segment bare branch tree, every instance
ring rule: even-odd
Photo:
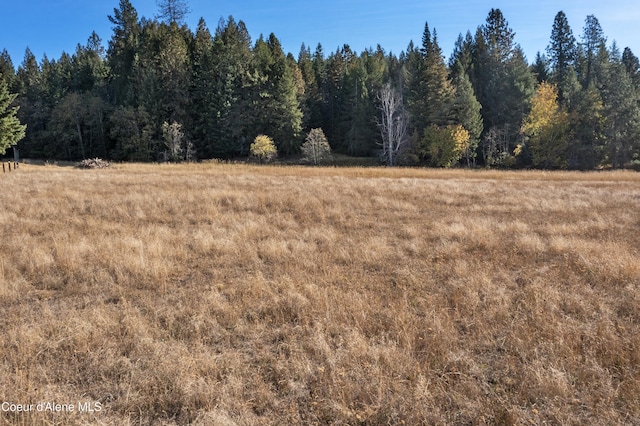
[[[159,13],[158,17],[168,23],[172,23],[174,22],[180,24],[184,23],[184,19],[189,12],[188,6],[186,0],[156,0],[157,5],[159,9]]]
[[[408,115],[404,107],[401,93],[387,82],[378,93],[377,98],[380,103],[379,108],[381,112],[381,119],[378,123],[381,132],[382,140],[382,155],[384,160],[388,166],[395,166],[399,156],[404,148],[407,140]]]

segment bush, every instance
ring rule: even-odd
[[[111,163],[109,161],[103,160],[99,158],[95,158],[91,159],[86,159],[82,161],[76,165],[77,168],[86,169],[102,169],[111,167]]]
[[[255,138],[254,142],[250,145],[250,155],[255,158],[259,160],[261,163],[270,161],[277,156],[277,150],[275,145],[273,141],[269,136],[264,135],[260,135]]]
[[[421,154],[429,159],[431,165],[437,167],[452,167],[460,160],[469,146],[470,135],[461,125],[441,127],[432,125],[425,129],[421,150]]]

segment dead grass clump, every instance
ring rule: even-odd
[[[85,174],[71,168],[28,166],[6,177],[16,196],[0,213],[0,283],[0,354],[5,374],[0,379],[2,401],[99,401],[103,410],[92,413],[0,413],[2,424],[546,424],[640,424],[640,304],[639,233],[640,176],[633,173],[570,173],[281,167],[217,164],[126,165]]]

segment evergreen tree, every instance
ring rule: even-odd
[[[437,32],[434,30],[432,42],[428,44],[427,49],[422,76],[422,80],[424,87],[425,112],[424,119],[426,124],[444,125],[451,121],[450,111],[453,94],[454,91],[448,76],[448,72],[441,49],[437,40]]]
[[[487,71],[489,66],[488,47],[485,40],[481,26],[477,28],[471,47],[471,67],[469,71],[469,78],[473,86],[476,97],[481,104],[484,104],[486,88],[490,74]]]
[[[298,102],[298,92],[292,69],[289,66],[279,41],[275,35],[271,34],[266,42],[262,37],[257,41],[253,51],[253,64],[254,78],[252,92],[251,114],[253,119],[249,129],[252,135],[265,134],[271,134],[280,152],[287,155],[297,151],[300,144],[299,138],[302,128],[302,115]]]
[[[14,84],[15,80],[15,71],[13,63],[9,54],[6,49],[2,49],[4,50],[0,53],[0,80],[4,81],[10,89],[13,89]]]
[[[605,155],[603,143],[604,139],[604,108],[600,92],[593,85],[584,90],[576,73],[571,67],[567,79],[566,90],[570,123],[570,137],[568,149],[568,167],[572,169],[579,169],[584,170],[593,169],[603,163],[605,159]]]
[[[318,90],[317,98],[315,101],[308,98],[310,103],[309,118],[309,126],[321,128],[328,136],[331,141],[331,128],[329,127],[329,121],[328,117],[329,111],[329,101],[330,97],[329,90],[329,81],[327,71],[327,63],[324,54],[324,49],[319,42],[312,56],[312,67],[316,85]]]
[[[109,117],[110,138],[114,141],[114,147],[110,155],[114,160],[147,161],[151,161],[156,148],[153,138],[154,134],[154,126],[148,113],[141,107],[137,109],[130,107],[118,107]]]
[[[485,24],[482,28],[483,37],[487,45],[487,49],[490,57],[493,63],[504,63],[510,60],[514,52],[515,47],[514,43],[515,33],[508,25],[508,23],[500,9],[491,9],[486,20]]]
[[[342,151],[350,155],[355,155],[361,151],[360,147],[362,143],[362,118],[363,106],[366,102],[367,94],[367,88],[366,83],[368,79],[367,71],[363,58],[358,58],[356,54],[349,49],[343,52],[345,60],[345,68],[341,85],[342,89],[339,97],[341,109],[343,112],[338,123],[339,133],[345,136],[341,137],[342,147]],[[362,55],[368,55],[364,51]]]
[[[606,135],[608,162],[615,168],[621,168],[630,164],[634,153],[638,152],[640,136],[640,95],[631,78],[614,43],[609,56],[611,60],[605,71],[602,87],[602,96],[604,108],[605,122],[604,134]]]
[[[622,57],[622,62],[628,74],[631,78],[636,88],[640,89],[640,62],[638,58],[634,54],[629,47],[626,47],[623,52]]]
[[[461,125],[469,133],[469,143],[463,155],[468,166],[475,165],[476,152],[481,135],[483,131],[483,122],[481,112],[482,107],[475,97],[471,83],[463,67],[462,63],[458,62],[455,67],[453,84],[455,89],[455,94],[452,106],[452,111],[453,121]]]
[[[114,9],[114,14],[107,17],[113,25],[113,34],[107,50],[113,96],[116,104],[121,105],[133,105],[135,102],[135,94],[133,70],[137,54],[139,50],[139,45],[140,27],[137,12],[129,0],[120,0],[119,9]]]
[[[485,137],[483,141],[483,157],[495,164],[507,165],[513,161],[512,153],[519,141],[522,120],[529,108],[529,103],[535,89],[535,78],[520,47],[514,44],[515,33],[510,29],[506,20],[499,9],[492,9],[487,18],[486,24],[479,29],[476,36],[474,57],[476,73],[475,84],[476,95],[483,107],[482,112],[485,131]]]
[[[604,74],[604,70],[608,61],[608,52],[606,46],[606,38],[598,20],[595,16],[590,15],[586,18],[582,41],[579,47],[578,56],[578,68],[581,82],[584,88],[588,88],[593,83],[598,89],[603,82]]]
[[[313,57],[309,48],[303,43],[299,53],[297,62],[304,84],[304,94],[300,102],[301,110],[303,114],[303,129],[308,130],[315,128],[322,124],[322,99],[319,86],[314,69]]]
[[[19,95],[17,101],[19,107],[18,116],[21,122],[27,125],[25,138],[21,144],[21,154],[26,157],[40,158],[44,156],[43,146],[48,135],[47,130],[50,117],[50,107],[47,103],[47,91],[41,69],[36,59],[31,50],[27,48],[25,52],[24,60],[18,68],[15,81],[15,86]]]
[[[165,122],[176,122],[188,128],[187,124],[190,99],[190,79],[191,75],[189,51],[188,47],[191,41],[191,33],[185,28],[180,28],[174,22],[168,25],[154,21],[143,21],[140,37],[140,47],[134,69],[138,105],[143,106],[151,115],[154,122],[158,124]]]
[[[332,140],[332,148],[337,151],[343,153],[347,153],[348,145],[346,124],[350,118],[350,113],[347,103],[349,99],[344,89],[344,86],[348,63],[353,58],[353,53],[347,44],[340,48],[326,59],[324,69],[324,82],[323,86],[324,94],[323,128],[329,140]]]
[[[20,123],[16,113],[19,107],[12,105],[18,94],[10,94],[6,81],[0,78],[0,154],[5,155],[7,148],[16,144],[25,137],[26,126]]]
[[[416,115],[420,108],[420,94],[419,90],[420,76],[423,58],[418,48],[411,41],[402,57],[402,66],[400,73],[397,77],[398,82],[398,86],[401,90],[405,101],[405,107],[409,114],[409,120],[407,132],[413,145],[417,144],[418,137],[418,122]],[[420,124],[421,128],[424,125]]]
[[[432,36],[427,22],[423,36],[423,43],[413,70],[410,70],[411,77],[409,90],[408,105],[413,130],[420,136],[425,128],[431,124],[440,125],[448,124],[451,120],[451,103],[453,99],[454,92],[437,38],[436,30]]]
[[[539,52],[537,52],[534,62],[531,67],[531,71],[535,77],[538,83],[542,83],[544,81],[550,81],[549,62],[545,55],[544,55]]]
[[[557,85],[559,101],[562,105],[565,100],[564,89],[568,75],[569,69],[574,63],[576,56],[576,42],[564,11],[559,11],[555,17],[549,45],[547,50],[553,74],[553,82]]]
[[[460,33],[455,43],[453,52],[449,60],[449,64],[448,65],[453,78],[455,78],[456,74],[459,70],[465,72],[468,76],[471,72],[473,67],[473,43],[474,45],[473,37],[470,31],[468,30],[464,39]],[[459,63],[461,67],[457,67]]]
[[[200,18],[192,47],[191,58],[192,63],[190,80],[191,120],[192,125],[191,134],[200,156],[209,159],[212,155],[214,124],[215,109],[213,108],[215,100],[215,80],[214,71],[215,65],[213,53],[213,38],[203,18]]]
[[[511,70],[509,64],[513,62],[513,57],[515,49],[514,42],[515,33],[509,26],[502,13],[499,9],[492,9],[487,17],[486,24],[481,27],[482,35],[481,41],[477,41],[478,49],[485,50],[477,52],[479,64],[478,68],[480,73],[478,84],[483,85],[482,96],[479,100],[483,106],[483,118],[487,127],[500,126],[514,123],[507,123],[507,115],[511,114],[509,98],[509,87],[512,83],[509,74]],[[517,123],[518,128],[520,123]]]
[[[394,59],[392,55],[387,55],[379,44],[375,51],[371,49],[363,51],[358,60],[364,68],[363,75],[366,79],[359,92],[360,97],[356,110],[355,124],[357,127],[356,143],[351,152],[352,155],[369,156],[379,147],[380,135],[374,119],[377,113],[376,106],[376,95],[381,89],[386,81],[392,81],[393,75],[391,70]],[[400,85],[400,80],[396,79]]]
[[[71,89],[81,92],[92,91],[106,97],[105,87],[108,76],[108,70],[107,65],[104,60],[105,52],[100,38],[94,31],[85,46],[78,45],[75,53],[71,60],[72,69],[70,71]]]
[[[207,149],[211,156],[221,158],[228,158],[240,155],[249,155],[249,144],[252,139],[249,128],[254,119],[253,115],[255,84],[258,77],[251,69],[252,54],[251,49],[251,39],[245,24],[241,21],[236,22],[233,17],[229,17],[227,21],[221,19],[216,30],[213,43],[212,62],[213,72],[204,78],[212,78],[213,87],[208,100],[212,113],[204,118],[210,120],[209,127],[211,142]]]

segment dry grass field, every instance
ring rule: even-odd
[[[197,165],[120,165],[104,171],[29,165],[0,176],[4,194],[0,210],[0,403],[0,424],[131,424],[266,425],[304,424],[335,425],[583,425],[640,424],[640,174],[628,172],[566,173],[354,168],[314,168],[205,164]],[[32,412],[17,412],[17,404],[33,405]]]

